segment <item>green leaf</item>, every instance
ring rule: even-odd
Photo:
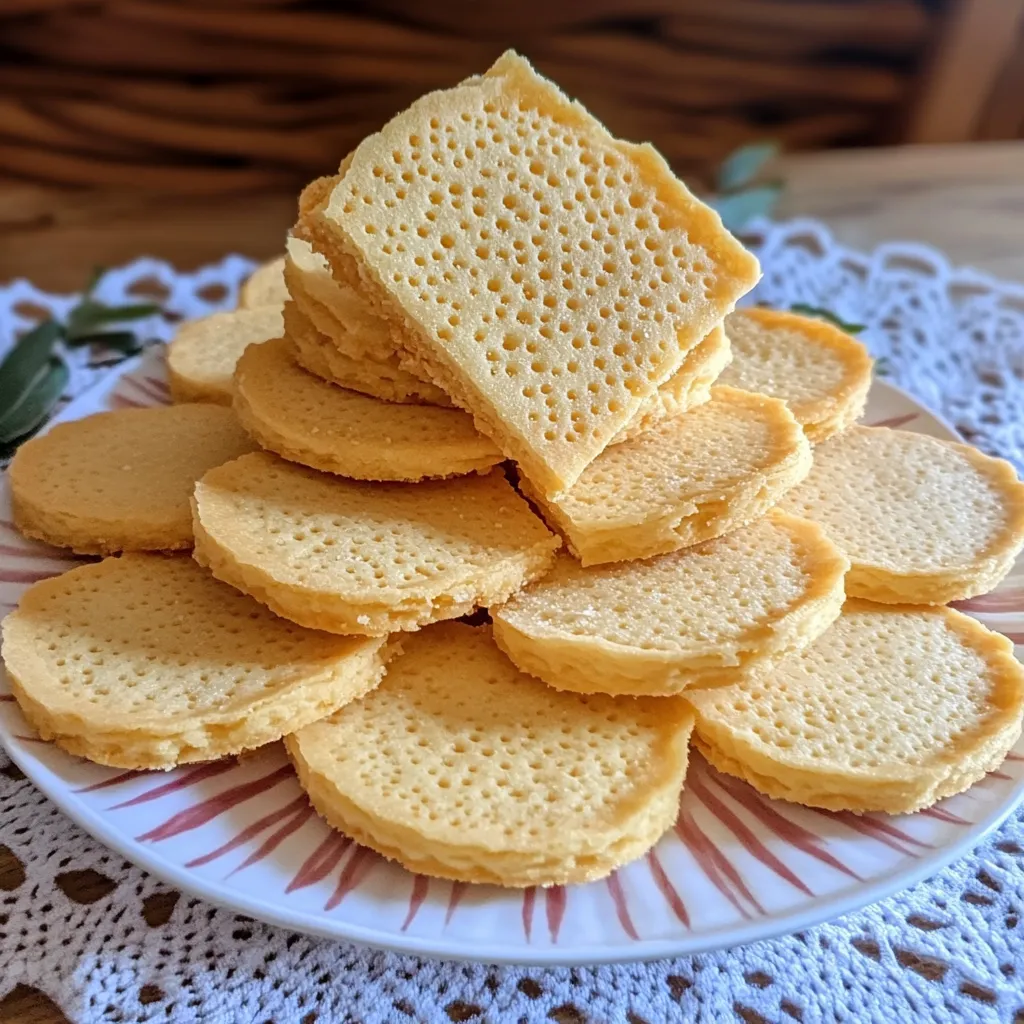
[[[31,434],[40,427],[61,396],[70,376],[67,367],[59,357],[53,355],[40,370],[14,406],[6,410],[0,418],[0,445],[8,445]]]
[[[866,329],[866,324],[852,323],[846,322],[830,310],[802,303],[791,304],[790,310],[794,312],[824,320],[850,334],[858,334]]]
[[[758,216],[768,216],[774,207],[781,191],[781,185],[773,183],[738,192],[712,197],[706,201],[719,213],[726,228],[734,232],[740,231],[745,225]]]
[[[120,306],[108,306],[86,298],[70,312],[67,321],[67,332],[68,340],[73,343],[83,343],[83,336],[94,333],[106,324],[132,321],[149,317],[160,311],[160,306],[150,303],[143,303]]]
[[[0,365],[0,418],[4,417],[24,397],[24,393],[46,367],[55,343],[61,337],[61,326],[52,320],[47,320],[21,336]]]
[[[718,170],[716,178],[717,190],[721,193],[734,192],[750,184],[769,161],[778,155],[780,147],[776,141],[767,141],[743,146],[733,152],[723,161]]]
[[[104,323],[124,322],[146,318],[161,312],[161,306],[154,303],[138,303],[119,306],[104,306],[105,313],[103,319]]]
[[[882,356],[875,359],[874,366],[875,374],[878,376],[889,376],[892,371],[890,360],[886,357]]]
[[[106,307],[88,297],[84,297],[77,305],[72,308],[66,319],[65,324],[66,333],[69,340],[75,340],[84,333],[89,333],[102,323],[101,313]]]

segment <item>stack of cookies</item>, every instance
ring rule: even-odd
[[[965,788],[998,765],[1021,731],[1024,677],[1007,640],[943,605],[995,587],[1024,543],[1024,489],[1008,465],[963,446],[893,430],[858,426],[873,368],[863,346],[830,324],[780,311],[734,308],[759,278],[757,263],[649,148],[619,141],[512,53],[482,75],[414,103],[303,192],[285,255],[247,282],[240,310],[184,326],[167,354],[174,407],[96,415],[27,443],[10,466],[16,522],[27,535],[106,558],[34,586],[4,624],[4,655],[17,700],[44,737],[106,765],[159,768],[228,755],[282,738],[316,810],[345,834],[418,872],[510,886],[579,882],[603,876],[649,849],[675,819],[691,741],[712,764],[770,795],[829,809],[911,811]]]

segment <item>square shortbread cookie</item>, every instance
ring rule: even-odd
[[[393,334],[410,365],[447,390],[546,497],[566,489],[759,277],[758,263],[724,228],[716,213],[691,195],[652,146],[623,143],[516,55],[509,52],[484,75],[420,99],[356,149],[319,220],[320,240],[337,276],[356,273],[368,300],[390,320]]]

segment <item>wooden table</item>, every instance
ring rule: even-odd
[[[832,152],[786,157],[778,169],[787,186],[777,214],[781,217],[810,216],[826,222],[844,244],[863,249],[891,239],[917,239],[944,249],[955,263],[969,264],[1003,277],[1024,281],[1024,142]],[[0,183],[0,283],[21,275],[48,289],[72,290],[80,286],[94,265],[116,265],[143,254],[158,255],[185,270],[209,262],[232,250],[263,260],[281,252],[284,233],[294,218],[295,197],[278,194],[241,195],[233,198],[162,197],[53,191],[22,183]],[[40,993],[22,986],[0,1004],[0,1024],[66,1024],[58,1009]]]
[[[944,249],[955,263],[970,264],[1000,276],[1024,280],[1024,141],[831,152],[784,157],[778,169],[787,186],[777,214],[781,217],[814,216],[831,226],[841,242],[862,250],[889,239],[917,239]],[[233,251],[264,260],[282,251],[284,233],[295,218],[295,195],[263,192],[225,197],[162,196],[53,190],[11,181],[0,183],[0,283],[21,275],[50,290],[73,290],[81,286],[93,265],[118,265],[144,253],[161,257],[186,270]]]

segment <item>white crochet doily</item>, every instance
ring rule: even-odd
[[[173,892],[92,840],[66,819],[0,756],[0,999],[21,982],[45,992],[73,1022],[185,1021],[295,1024],[493,1021],[655,1024],[665,1021],[754,1022],[1024,1021],[1024,815],[1016,816],[970,855],[927,882],[863,911],[797,935],[718,953],[653,963],[588,969],[518,969],[420,960],[290,934]],[[891,377],[958,428],[971,442],[1024,468],[1024,288],[951,267],[939,253],[917,244],[888,245],[865,257],[840,248],[818,224],[759,225],[750,238],[766,272],[754,298],[780,308],[800,302],[831,309],[845,320],[867,325],[862,336]],[[166,340],[176,320],[231,306],[251,262],[233,256],[191,275],[147,259],[108,273],[98,294],[106,302],[130,301],[157,292],[173,316],[155,317],[144,326],[151,337]],[[62,314],[71,301],[18,282],[0,292],[0,355],[43,308]],[[103,369],[88,366],[88,353],[74,352],[69,396],[88,386]]]

